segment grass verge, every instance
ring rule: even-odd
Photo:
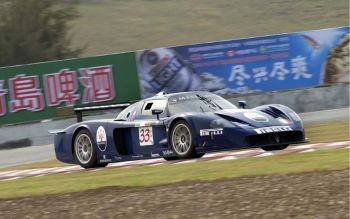
[[[0,198],[8,198],[59,193],[75,192],[107,186],[148,186],[194,180],[213,180],[223,178],[272,174],[277,174],[326,170],[340,169],[349,167],[349,149],[334,149],[305,153],[300,153],[276,156],[255,158],[249,158],[226,161],[207,161],[175,165],[145,166],[141,166],[130,168],[106,169],[98,171],[87,171],[63,174],[57,174],[39,177],[31,177],[9,181],[0,181]]]

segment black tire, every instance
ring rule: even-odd
[[[101,167],[102,164],[98,163],[97,161],[96,148],[92,138],[91,135],[88,130],[84,129],[81,129],[77,134],[74,140],[73,145],[74,157],[76,161],[81,167],[86,168],[92,168]],[[104,162],[103,165],[105,165]]]
[[[195,158],[200,158],[204,156],[206,154],[204,153],[196,153],[195,156]]]
[[[98,162],[97,167],[102,168],[106,167],[109,163],[99,163]]]
[[[285,145],[280,145],[268,146],[260,147],[264,150],[267,151],[282,150],[288,147],[289,145],[287,144],[283,144]]]
[[[195,145],[193,145],[192,136],[192,132],[190,127],[186,121],[182,120],[178,120],[174,125],[171,130],[170,135],[170,144],[174,152],[179,159],[184,159],[195,158],[196,154],[195,149]]]

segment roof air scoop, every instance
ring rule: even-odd
[[[168,92],[162,91],[158,93],[154,96],[163,96],[169,93],[166,93]]]

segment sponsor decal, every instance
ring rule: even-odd
[[[106,150],[107,144],[107,139],[106,132],[103,126],[99,126],[96,133],[97,147],[98,145],[99,150],[104,151]]]
[[[153,158],[158,157],[160,157],[160,154],[158,153],[151,153],[151,157]]]
[[[155,144],[153,142],[153,132],[152,127],[140,127],[139,130],[139,140],[140,146],[147,146]]]
[[[244,113],[244,116],[249,119],[260,122],[267,122],[268,120],[268,118],[264,116],[257,113],[247,112],[248,113]]]
[[[103,155],[103,159],[102,159],[98,162],[102,163],[106,163],[111,162],[111,159],[108,159],[106,155]]]
[[[257,133],[258,134],[272,133],[277,132],[288,131],[292,131],[293,129],[289,126],[270,126],[272,127],[267,127],[254,129]],[[278,140],[276,139],[275,139],[276,141]]]
[[[164,150],[163,153],[164,156],[171,155],[174,153],[172,150]]]
[[[132,158],[143,158],[143,155],[133,155]]]
[[[222,135],[223,133],[223,128],[218,128],[216,129],[204,129],[200,130],[200,136],[207,136],[218,135]]]

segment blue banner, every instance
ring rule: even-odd
[[[143,97],[149,97],[161,91],[165,91],[170,93],[197,90],[206,90],[224,96],[247,93],[264,92],[310,87],[341,82],[349,82],[349,26],[327,29],[283,34],[251,38],[207,43],[166,48],[156,48],[137,52],[137,63],[141,89]]]

